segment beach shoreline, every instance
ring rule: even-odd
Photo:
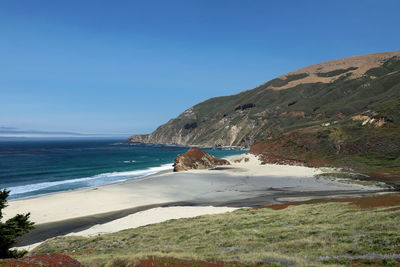
[[[167,171],[144,177],[130,180],[119,183],[52,194],[26,199],[11,201],[5,211],[5,219],[20,213],[31,212],[31,220],[36,223],[37,228],[20,240],[20,245],[27,245],[39,242],[51,237],[87,230],[95,226],[112,222],[142,211],[163,207],[186,206],[203,207],[212,205],[216,209],[223,207],[237,208],[242,207],[255,207],[290,201],[302,201],[312,199],[349,197],[383,193],[389,189],[372,186],[366,186],[358,184],[347,184],[332,180],[316,179],[313,175],[321,173],[321,169],[297,166],[266,164],[262,166],[254,155],[246,154],[228,157],[232,165],[211,170],[194,170],[175,173]],[[129,223],[124,226],[129,228]],[[169,212],[173,215],[173,209]]]
[[[100,188],[101,187],[113,185],[118,184],[123,184],[134,180],[138,180],[145,179],[151,177],[168,173],[173,173],[173,168],[169,169],[171,170],[163,170],[156,173],[139,177],[132,178],[124,181],[117,182],[106,184],[95,186],[90,186],[73,189],[62,191],[48,193],[32,196],[9,200],[8,203],[12,203],[13,202],[29,200],[43,197],[48,196],[56,195],[64,193],[76,192],[81,191]],[[171,165],[172,166],[172,162]]]

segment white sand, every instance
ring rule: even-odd
[[[37,247],[44,242],[46,241],[41,241],[43,242],[40,242],[32,244],[25,246],[15,247],[13,247],[9,250],[23,250],[30,251]]]
[[[246,163],[244,159],[238,163],[234,163],[226,170],[197,170],[175,173],[170,172],[116,184],[71,191],[9,202],[9,206],[4,211],[5,219],[13,216],[18,213],[31,213],[31,220],[38,224],[114,211],[147,205],[180,201],[195,201],[203,203],[222,203],[228,201],[275,194],[279,190],[298,192],[344,190],[374,190],[378,188],[352,184],[348,184],[322,179],[315,179],[313,175],[319,173],[319,169],[298,166],[276,165],[271,164],[261,165],[254,155],[244,154],[240,156],[230,157],[229,160],[233,161],[240,158],[250,158]]]
[[[240,172],[244,175],[255,176],[259,176],[268,175],[269,177],[274,176],[283,177],[281,176],[300,177],[311,177],[314,175],[321,173],[321,171],[319,168],[315,168],[300,166],[283,165],[273,164],[262,164],[258,157],[252,154],[247,153],[239,155],[233,156],[225,158],[232,164],[227,168],[232,168],[231,172]],[[207,171],[206,169],[201,171]],[[229,171],[229,169],[226,170]]]
[[[103,224],[99,224],[83,231],[68,234],[67,236],[91,236],[101,234],[118,232],[122,230],[129,229],[162,222],[173,219],[187,218],[191,218],[203,215],[222,214],[220,213],[232,212],[238,208],[224,207],[216,207],[210,206],[204,207],[196,206],[198,207],[186,206],[177,206],[175,207],[163,207],[155,208],[135,213],[131,215]],[[23,250],[32,250],[44,242],[39,242],[28,246],[15,247],[12,249]]]
[[[86,230],[70,234],[68,235],[90,236],[99,234],[117,232],[126,229],[138,227],[162,222],[173,219],[190,218],[204,215],[217,214],[234,211],[238,208],[224,207],[216,207],[210,206],[204,207],[196,206],[198,207],[190,206],[178,206],[176,207],[160,207],[138,212],[120,219],[115,220],[108,223],[96,225]]]

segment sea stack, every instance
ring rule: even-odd
[[[197,148],[193,147],[183,154],[179,154],[174,161],[174,172],[184,171],[192,169],[206,169],[213,168],[220,165],[227,165],[231,164],[227,160],[214,157],[214,156]]]

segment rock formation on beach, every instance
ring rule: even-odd
[[[184,171],[192,169],[206,169],[213,168],[220,165],[227,165],[231,164],[227,160],[214,157],[214,156],[197,148],[193,147],[186,152],[187,153],[179,154],[176,158],[174,162],[174,172]]]

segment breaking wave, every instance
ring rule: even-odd
[[[88,177],[78,178],[74,179],[57,181],[45,182],[33,184],[10,187],[7,189],[11,191],[9,195],[19,195],[33,192],[38,191],[53,191],[61,187],[65,190],[86,187],[98,186],[115,183],[122,182],[131,179],[135,179],[155,174],[159,172],[172,169],[172,163],[168,163],[157,167],[153,167],[141,170],[128,171],[122,172],[116,172],[104,173]]]

